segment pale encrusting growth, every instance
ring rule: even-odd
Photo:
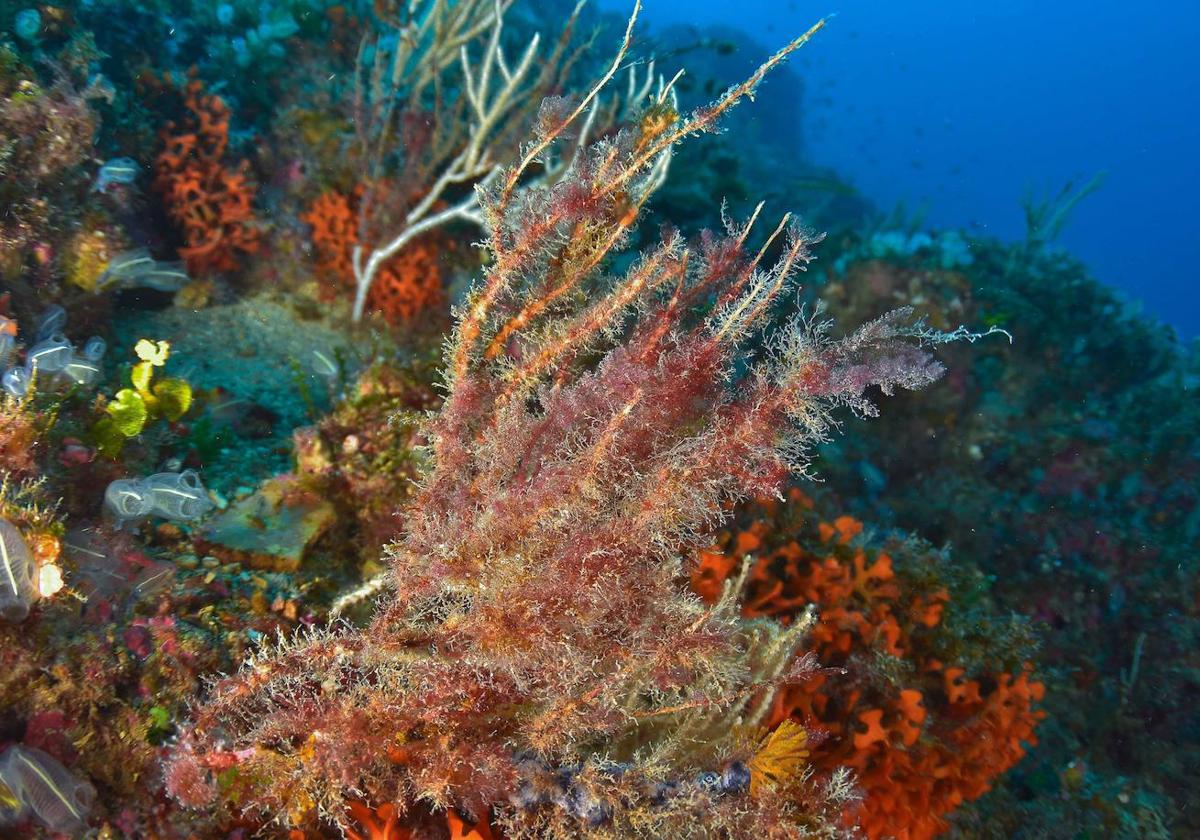
[[[197,805],[215,797],[214,770],[232,801],[290,824],[321,816],[344,823],[347,800],[394,804],[415,821],[422,809],[455,809],[503,828],[505,837],[836,837],[849,788],[845,775],[818,779],[806,764],[805,733],[797,726],[764,737],[755,727],[777,688],[816,667],[795,653],[810,622],[783,626],[738,617],[736,584],[711,608],[687,592],[682,559],[722,517],[724,502],[750,494],[775,494],[790,475],[805,468],[807,447],[827,434],[838,405],[869,414],[868,388],[923,387],[942,372],[896,313],[836,341],[813,320],[797,319],[744,374],[736,373],[738,359],[812,257],[817,237],[787,217],[756,245],[751,222],[689,241],[673,230],[619,273],[609,274],[674,143],[714,128],[725,112],[752,93],[764,75],[821,29],[822,21],[709,106],[681,118],[665,97],[651,103],[631,126],[582,148],[555,182],[529,185],[527,175],[581,119],[620,64],[579,102],[547,101],[519,161],[483,183],[479,195],[491,264],[459,314],[447,350],[447,399],[427,428],[432,467],[407,515],[405,535],[390,548],[390,595],[368,628],[317,633],[265,650],[236,675],[217,684],[175,753],[167,778],[176,797]]]

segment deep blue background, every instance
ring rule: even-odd
[[[1019,200],[1027,187],[1054,193],[1070,179],[1085,180],[1102,169],[1109,173],[1104,186],[1077,207],[1059,244],[1086,261],[1095,275],[1191,337],[1200,330],[1200,0],[1159,0],[1147,4],[1046,0],[846,0],[822,4],[799,0],[644,0],[643,19],[651,26],[724,24],[740,28],[773,50],[831,11],[837,15],[792,64],[806,82],[804,154],[813,162],[833,167],[886,211],[901,199],[910,209],[925,201],[929,225],[970,227],[1005,238],[1019,238],[1025,229]],[[603,9],[628,13],[633,0],[596,0]]]

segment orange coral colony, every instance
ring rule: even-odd
[[[438,260],[442,242],[437,234],[428,234],[414,240],[384,264],[372,284],[367,300],[367,309],[381,313],[388,322],[394,325],[404,323],[443,300],[442,278]],[[352,253],[359,241],[358,210],[364,191],[361,184],[350,197],[332,189],[324,192],[301,219],[312,227],[312,240],[316,253],[316,263],[319,273],[333,285],[325,288],[330,295],[355,288]]]
[[[843,765],[853,768],[865,799],[846,814],[846,824],[860,826],[871,839],[917,840],[935,837],[949,827],[944,817],[962,803],[980,797],[998,776],[1020,761],[1044,713],[1035,708],[1045,692],[1042,683],[1032,680],[1028,664],[1018,673],[986,673],[973,676],[932,656],[929,637],[938,633],[951,599],[947,590],[898,576],[889,553],[859,543],[862,524],[849,516],[818,523],[813,502],[795,489],[784,504],[768,499],[752,506],[752,520],[722,534],[720,544],[700,554],[692,579],[694,591],[711,602],[744,561],[751,563],[743,610],[747,617],[770,616],[787,623],[810,603],[817,604],[820,616],[809,643],[823,665],[837,668],[780,691],[767,723],[772,728],[796,720],[815,734],[812,762],[826,772]]]
[[[395,805],[387,804],[372,809],[360,802],[351,801],[347,805],[348,813],[359,826],[359,830],[346,830],[347,840],[417,840],[420,834],[401,824]],[[453,811],[446,811],[445,818],[451,840],[498,840],[487,823],[472,825]],[[293,831],[289,840],[305,840],[303,832]]]
[[[247,177],[248,162],[243,160],[234,168],[225,167],[223,161],[228,145],[229,109],[218,96],[203,93],[203,85],[193,78],[185,88],[185,106],[190,113],[181,126],[169,121],[160,133],[163,148],[156,159],[154,188],[161,196],[168,216],[181,230],[185,242],[179,252],[191,274],[200,275],[238,269],[241,256],[258,251],[260,234],[255,224],[252,204],[256,189]]]

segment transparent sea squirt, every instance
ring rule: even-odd
[[[30,383],[30,375],[24,367],[14,367],[5,371],[1,379],[3,390],[13,397],[20,398],[27,394]]]
[[[125,522],[153,515],[173,520],[187,520],[199,518],[212,509],[213,505],[195,470],[186,470],[180,473],[159,473],[140,479],[120,479],[112,482],[105,492],[105,506],[118,521],[118,528]]]
[[[213,506],[195,470],[186,470],[180,473],[163,473],[155,474],[143,479],[143,485],[148,492],[152,502],[154,513],[165,518],[178,520],[198,518],[210,510]]]
[[[116,518],[119,528],[125,521],[139,519],[149,515],[153,506],[152,498],[139,479],[119,479],[111,482],[105,492],[104,506]]]
[[[0,519],[0,619],[14,623],[22,621],[28,616],[30,606],[38,595],[35,585],[35,566],[32,553],[20,532],[12,523],[5,519]]]
[[[55,304],[46,308],[38,318],[35,332],[36,340],[40,342],[56,334],[61,333],[65,326],[67,319],[65,308]]]
[[[55,333],[37,343],[29,352],[26,362],[27,367],[30,371],[37,370],[41,375],[60,371],[70,363],[74,352],[72,344],[60,333]]]
[[[14,796],[28,808],[46,828],[55,833],[76,834],[87,827],[87,818],[95,799],[95,791],[91,784],[76,777],[51,756],[38,749],[24,746],[13,746],[0,759],[0,778]]]

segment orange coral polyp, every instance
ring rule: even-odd
[[[865,726],[865,730],[854,735],[854,747],[860,752],[867,752],[875,745],[881,742],[886,745],[889,735],[882,725],[883,710],[873,709],[858,715],[859,721]]]
[[[347,829],[345,833],[348,840],[417,840],[418,836],[413,830],[400,825],[397,811],[394,805],[388,803],[373,809],[360,802],[352,801],[347,804],[347,810],[361,830]],[[453,811],[447,811],[445,817],[451,840],[499,840],[486,821],[472,826]]]

